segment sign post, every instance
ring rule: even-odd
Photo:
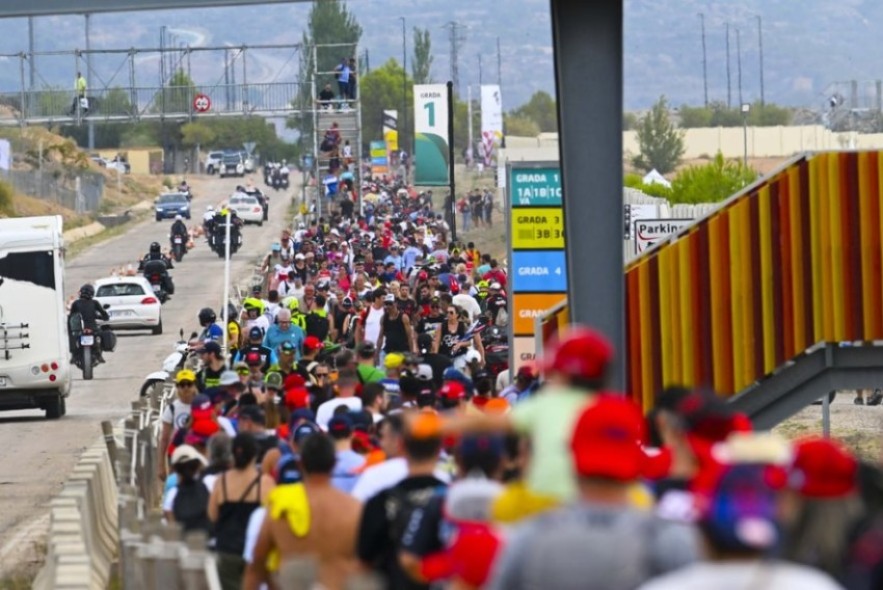
[[[510,278],[508,288],[511,295],[510,316],[510,369],[513,375],[522,364],[533,361],[543,343],[535,340],[535,320],[549,310],[558,307],[566,300],[568,283],[565,244],[563,198],[560,169],[555,162],[509,162],[506,168],[506,183],[510,214],[508,218],[509,230],[509,268]]]
[[[414,184],[422,186],[446,186],[450,185],[449,172],[449,148],[448,95],[446,85],[442,84],[414,85],[415,158],[416,166]]]

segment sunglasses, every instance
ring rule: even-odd
[[[195,382],[193,381],[181,381],[177,383],[177,386],[182,387],[190,387],[195,386]]]
[[[329,377],[329,373],[325,372],[321,373],[315,373],[315,376],[318,378],[325,378]]]
[[[237,371],[237,374],[241,376],[245,376],[250,375],[250,371],[249,370],[241,369]]]

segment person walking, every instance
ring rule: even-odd
[[[86,101],[87,83],[86,79],[78,70],[75,81],[75,95],[70,112],[70,116],[74,116],[78,108],[82,110],[82,114],[87,114],[89,109],[87,99]]]
[[[223,590],[233,590],[241,587],[246,564],[242,556],[244,551],[247,528],[252,512],[264,502],[275,484],[270,476],[261,474],[257,467],[259,446],[254,436],[247,433],[239,433],[232,442],[233,468],[220,475],[209,500],[208,515],[215,526],[216,548],[218,555],[218,573]]]

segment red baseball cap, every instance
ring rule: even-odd
[[[287,390],[300,387],[304,387],[306,383],[304,379],[300,374],[296,373],[292,373],[285,377],[283,384],[285,390]]]
[[[439,391],[439,397],[451,401],[458,401],[464,399],[466,394],[464,385],[458,381],[445,381]]]
[[[626,482],[638,479],[643,473],[647,460],[641,445],[643,437],[644,421],[640,410],[636,404],[627,398],[613,395],[602,395],[595,402],[591,402],[579,417],[575,426],[571,443],[575,468],[578,475],[586,477],[602,477]]]
[[[301,386],[302,387],[294,387],[286,390],[284,402],[286,406],[289,410],[296,410],[296,409],[309,407],[309,394],[305,388]]]
[[[307,336],[304,341],[303,345],[305,349],[315,350],[323,348],[323,344],[321,340],[314,336]]]
[[[809,498],[828,499],[840,498],[852,494],[857,488],[858,460],[840,444],[832,440],[819,437],[812,437],[796,442],[794,446],[794,459],[789,474],[789,486],[801,495]]]
[[[590,380],[603,377],[614,356],[614,349],[604,335],[585,327],[576,326],[570,329],[559,339],[550,345],[550,353],[544,358],[544,371],[549,372],[558,372],[570,377]]]

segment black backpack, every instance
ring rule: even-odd
[[[172,511],[175,521],[181,524],[184,532],[199,530],[210,532],[211,524],[207,512],[210,494],[203,482],[198,479],[193,481],[183,481],[179,482],[176,495],[173,504]]]
[[[313,336],[324,342],[326,339],[330,330],[330,323],[327,317],[323,317],[315,313],[309,313],[306,317],[305,321],[306,327],[306,334],[309,336]]]

